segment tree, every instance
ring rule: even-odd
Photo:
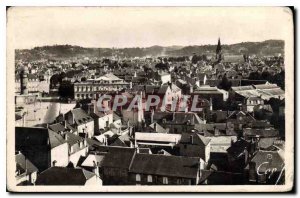
[[[250,80],[260,80],[261,78],[260,74],[256,71],[257,72],[251,72],[248,78]]]
[[[167,63],[159,63],[155,65],[155,68],[158,69],[165,70],[169,70],[169,67]]]
[[[227,91],[231,88],[232,84],[232,82],[230,82],[227,78],[226,74],[225,74],[222,79],[218,87],[218,88],[223,89]]]
[[[62,81],[60,84],[60,85],[58,89],[58,93],[60,97],[65,98],[69,98],[73,99],[74,97],[74,84],[73,84],[69,81]]]
[[[281,72],[274,75],[271,81],[271,82],[276,84],[284,90],[285,90],[285,73],[286,72],[282,71]]]
[[[262,80],[266,80],[270,82],[273,78],[273,77],[268,71],[264,71],[263,73],[262,71],[261,78]]]
[[[88,79],[86,77],[82,77],[81,80],[81,82],[84,82]]]

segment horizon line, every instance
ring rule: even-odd
[[[169,45],[162,45],[156,44],[149,46],[144,46],[120,47],[113,47],[115,46],[107,47],[101,47],[83,46],[75,44],[52,44],[38,45],[33,47],[25,48],[17,48],[14,50],[31,50],[35,48],[49,47],[58,46],[69,46],[85,48],[90,48],[103,49],[107,48],[110,49],[114,48],[115,49],[136,48],[149,48],[157,46],[158,47],[165,47],[163,48],[178,46],[184,48],[184,47],[203,46],[212,46],[217,45],[217,41],[216,44],[204,44],[186,45],[175,44]],[[245,41],[234,43],[222,43],[222,37],[221,39],[221,45],[232,45],[244,43],[259,43],[269,41],[285,41],[282,39],[270,39],[259,41]]]

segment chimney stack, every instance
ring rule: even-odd
[[[151,109],[151,123],[155,122],[154,121],[154,111],[155,110]]]
[[[193,144],[193,135],[190,135],[190,143]]]

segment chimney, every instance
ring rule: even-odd
[[[151,109],[151,123],[155,122],[154,121],[154,111],[155,110]]]
[[[242,112],[242,104],[238,104],[240,112],[241,110]]]
[[[190,135],[190,143],[193,144],[193,135]]]
[[[132,132],[133,128],[132,127],[128,127],[129,131],[129,136],[132,137]]]
[[[214,128],[213,126],[215,136],[219,136],[220,134],[220,132],[218,128],[217,130],[215,125]]]
[[[169,82],[170,89],[172,90],[172,84],[173,83]]]
[[[104,141],[106,147],[107,145],[108,147],[108,143],[107,139],[108,139],[106,135],[105,137],[105,141],[104,139],[105,143]]]
[[[190,93],[193,93],[193,87],[194,86],[190,85]]]
[[[92,103],[92,107],[91,107],[93,111],[93,113],[96,113],[97,111],[97,100],[93,100]]]

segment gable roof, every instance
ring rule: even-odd
[[[238,140],[231,145],[227,150],[228,153],[235,158],[238,158],[242,156],[246,148],[247,150],[250,145],[250,143],[243,139],[240,139]]]
[[[57,132],[63,131],[62,132],[67,130],[63,124],[59,123],[55,123],[50,125],[49,124],[49,128],[54,131]]]
[[[200,81],[204,81],[204,80],[206,76],[206,74],[204,73],[198,73],[198,77]]]
[[[22,150],[22,147],[27,145],[33,147],[40,146],[45,147],[50,146],[48,147],[53,148],[63,144],[66,143],[66,142],[63,137],[50,129],[34,127],[16,127],[15,129],[16,137],[15,135],[16,145],[16,150]]]
[[[152,133],[140,132],[136,132],[135,135],[135,140],[138,141],[146,141],[161,142],[165,142],[176,143],[180,141],[182,135],[180,134],[176,134],[158,133]]]
[[[102,146],[102,147],[97,148],[98,151],[107,152],[107,153],[104,158],[102,165],[104,167],[112,167],[117,168],[128,169],[131,163],[133,157],[135,153],[135,149],[134,148],[120,147],[106,147]]]
[[[102,163],[104,158],[104,155],[101,155],[89,154],[86,159],[85,159],[81,165],[81,166],[90,167],[94,167],[94,161],[96,164],[99,163],[100,167]]]
[[[76,168],[56,167],[52,167],[48,169],[39,174],[36,181],[36,185],[85,185],[86,181],[96,175],[93,173],[80,168]]]
[[[166,93],[168,89],[170,89],[169,85],[163,85],[158,89],[157,93],[160,94],[165,94]]]
[[[83,109],[79,108],[77,108],[70,110],[70,111],[74,117],[74,119],[75,123],[79,125],[87,122],[93,121],[92,117],[89,116]]]
[[[27,170],[27,173],[31,173],[39,171],[38,170],[38,169],[29,159],[25,159],[27,158],[21,153],[19,153],[15,155],[15,159],[17,166],[24,170],[24,171]]]
[[[199,134],[195,133],[183,133],[181,138],[180,143],[187,143],[195,145],[202,145],[207,146],[209,144],[210,140],[210,139],[203,136]],[[191,141],[191,136],[193,139],[193,144]]]
[[[119,81],[123,80],[119,78],[118,77],[111,73],[107,73],[109,74],[106,74],[94,80],[97,81],[103,80],[106,81]]]
[[[277,137],[279,135],[279,131],[277,129],[271,128],[244,128],[243,135],[246,136],[251,136],[268,137]]]
[[[191,178],[196,178],[198,173],[200,162],[200,158],[196,157],[169,156],[167,155],[144,154],[143,154],[139,153],[135,155],[133,160],[132,165],[129,170],[129,172],[135,173],[155,175],[166,176],[176,177]]]
[[[155,132],[160,133],[168,133],[169,131],[169,129],[166,129],[162,127],[162,126],[155,122],[149,125],[149,127],[151,127]]]
[[[279,153],[277,152],[279,151],[265,151],[259,150],[251,160],[251,162],[255,162],[256,170],[257,170],[260,165],[259,172],[265,172],[268,168],[272,167],[273,168],[277,168],[277,171],[283,170],[282,169],[284,165],[284,162]],[[265,166],[260,166],[263,162],[267,162],[269,163]],[[250,165],[246,166],[249,167],[249,166]]]
[[[166,119],[167,123],[169,121],[171,121],[171,123],[176,124],[174,123],[181,124],[179,123],[185,124],[189,121],[191,125],[203,123],[202,119],[195,113],[193,112],[163,112],[155,111],[154,114],[153,119],[159,121],[157,120],[161,120]]]

